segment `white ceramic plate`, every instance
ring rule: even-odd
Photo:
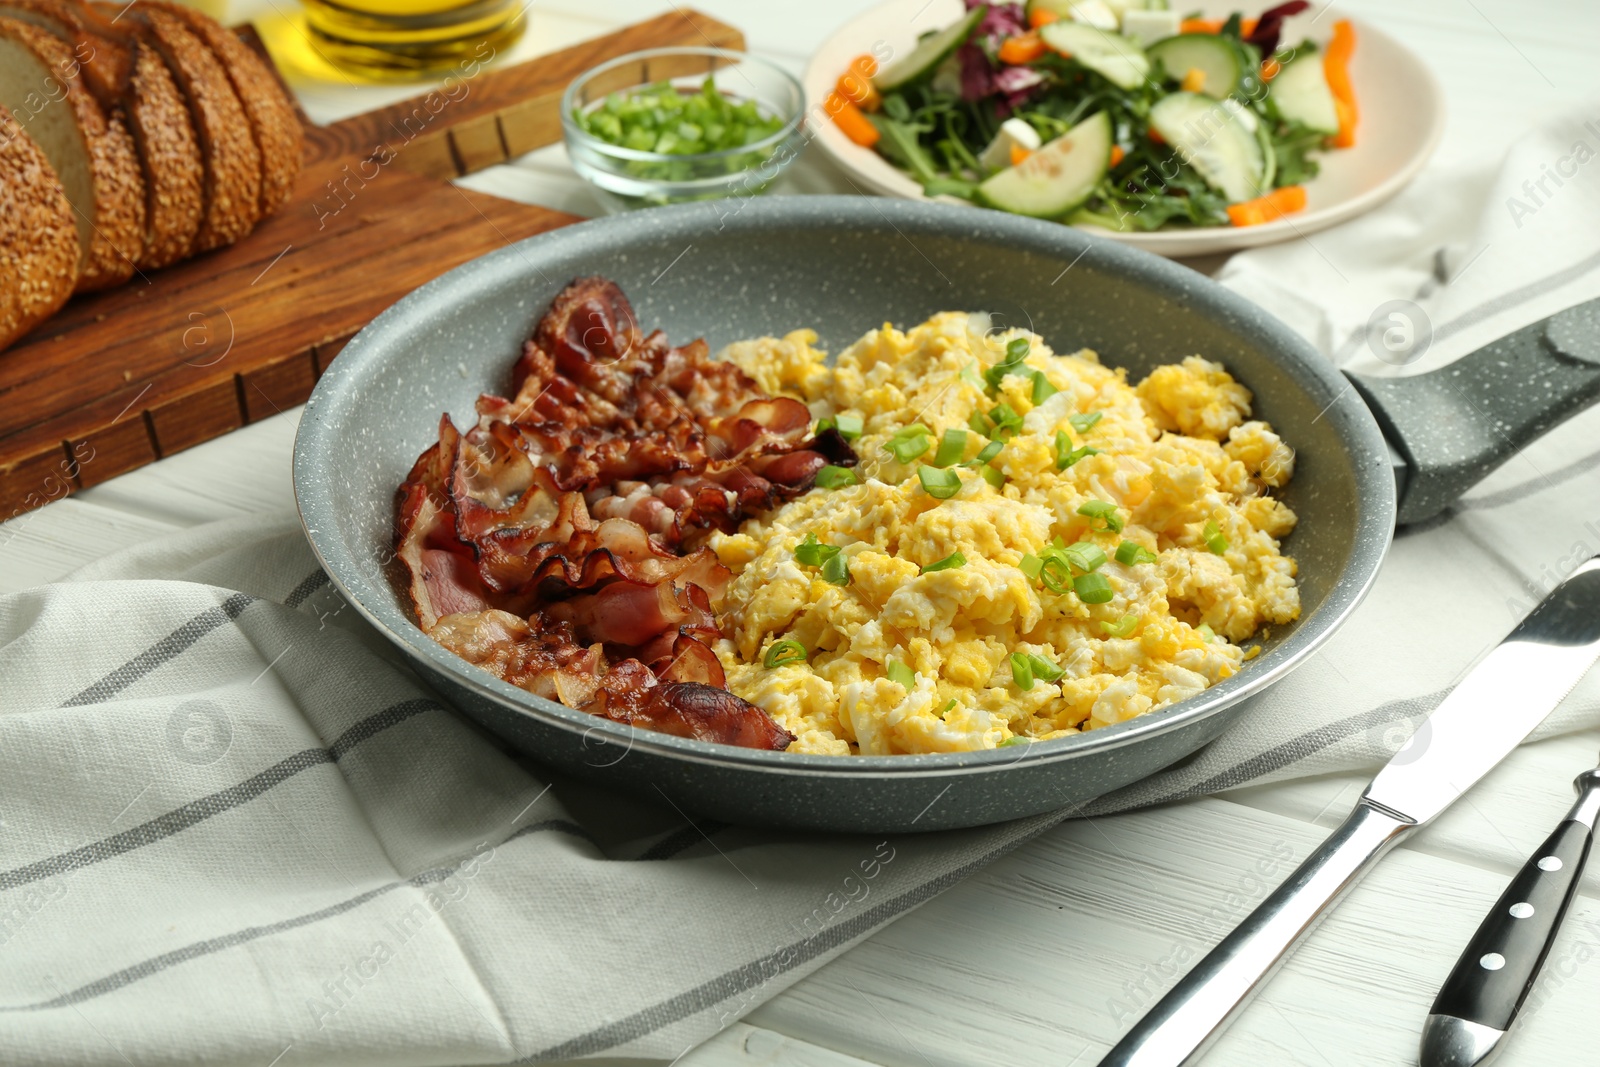
[[[1365,22],[1356,22],[1357,41],[1350,71],[1361,111],[1355,147],[1320,153],[1321,173],[1307,185],[1307,209],[1275,222],[1244,228],[1171,229],[1149,233],[1116,233],[1093,226],[1084,229],[1166,256],[1196,256],[1278,242],[1320,230],[1370,210],[1398,192],[1422,168],[1438,142],[1445,121],[1442,94],[1436,79],[1419,56]],[[881,42],[903,56],[923,32],[952,24],[965,8],[962,0],[887,0],[848,23],[829,38],[810,59],[803,82],[809,102],[820,103],[851,60]],[[873,151],[850,142],[830,121],[816,122],[816,140],[861,191],[912,199],[926,199],[919,184]],[[1282,40],[1293,43],[1309,37],[1325,45],[1337,14],[1318,16],[1319,6],[1286,22]],[[1272,5],[1270,0],[1171,0],[1185,12],[1198,9],[1207,17],[1224,17],[1236,9],[1249,16]]]

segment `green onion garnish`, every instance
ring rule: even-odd
[[[838,556],[840,549],[835,546],[820,543],[814,533],[810,533],[794,548],[794,556],[797,562],[803,565],[815,567],[821,566],[829,560]]]
[[[1086,604],[1094,604],[1105,603],[1113,599],[1114,593],[1106,577],[1097,571],[1077,576],[1073,581],[1074,590],[1079,599]]]
[[[818,472],[815,479],[815,485],[821,488],[834,489],[859,483],[859,479],[853,469],[832,465],[825,465]]]
[[[924,425],[917,423],[900,429],[882,446],[902,464],[906,464],[926,452],[930,446],[929,438],[931,431]]]
[[[1072,580],[1070,568],[1060,555],[1052,554],[1042,559],[1039,580],[1053,592],[1060,594],[1066,593]]]
[[[1074,568],[1084,572],[1093,571],[1107,562],[1106,554],[1096,545],[1090,542],[1078,542],[1060,551],[1061,553]]]
[[[1031,398],[1032,403],[1036,406],[1041,404],[1051,396],[1060,391],[1052,385],[1041,371],[1035,370],[1032,375],[1033,383]]]
[[[821,566],[821,577],[829,583],[842,586],[848,585],[851,580],[848,558],[840,554],[835,554],[827,559]]]
[[[970,465],[977,466],[992,462],[1004,450],[1004,443],[999,441],[991,441],[970,461]]]
[[[1087,413],[1070,415],[1068,420],[1074,430],[1081,434],[1086,432],[1102,419],[1104,413],[1098,412]]]
[[[1036,678],[1052,683],[1058,681],[1065,673],[1064,669],[1035,654],[1018,652],[1010,655],[1013,680],[1017,687],[1024,691],[1031,689]]]
[[[922,574],[950,569],[960,568],[966,565],[967,561],[963,554],[958,551],[940,560],[920,568]]]
[[[1134,630],[1138,623],[1138,617],[1132,614],[1123,616],[1117,623],[1101,621],[1100,626],[1101,630],[1109,636],[1120,638],[1126,637]]]
[[[1213,554],[1223,555],[1229,548],[1229,542],[1222,534],[1216,521],[1210,519],[1203,528],[1203,538],[1208,548]]]
[[[844,438],[851,439],[859,437],[864,429],[864,418],[859,415],[842,414],[833,418],[826,418],[819,420],[814,433],[819,435],[831,429],[837,430]]]
[[[1157,554],[1131,541],[1124,540],[1117,547],[1114,557],[1118,563],[1129,566],[1144,563],[1151,563],[1156,562],[1158,558]]]
[[[924,465],[918,467],[918,478],[924,490],[931,496],[937,499],[947,499],[954,496],[960,490],[962,483],[958,474],[952,470],[944,470]]]
[[[976,370],[976,363],[970,363],[962,369],[959,375],[960,379],[968,384],[981,391],[985,389],[985,383]]]
[[[974,409],[968,421],[969,428],[974,432],[984,436],[989,436],[994,429],[994,423],[983,413]]]
[[[1086,456],[1098,454],[1099,450],[1086,445],[1076,449],[1072,448],[1069,435],[1064,431],[1058,431],[1055,438],[1056,468],[1064,471]]]
[[[946,468],[959,461],[965,453],[968,435],[967,431],[959,429],[946,429],[942,435],[939,447],[932,462],[933,467]]]
[[[1033,739],[1022,735],[1014,735],[999,743],[996,747],[1007,747],[1032,743]]]
[[[1209,624],[1203,623],[1195,629],[1206,643],[1211,643],[1215,638],[1215,633]]]
[[[1019,562],[1018,567],[1028,578],[1038,580],[1042,570],[1042,561],[1039,557],[1032,554],[1025,554]]]
[[[915,686],[915,674],[910,667],[898,660],[890,658],[885,665],[885,672],[888,679],[899,684],[904,688],[908,690]]]
[[[945,717],[957,704],[957,698],[950,698],[950,700],[944,705],[939,714],[941,718]]]
[[[763,661],[765,667],[771,669],[794,663],[805,663],[808,657],[807,651],[801,643],[792,639],[783,639],[773,643],[768,649]]]
[[[1106,530],[1113,532],[1120,532],[1124,527],[1124,521],[1118,513],[1116,506],[1106,501],[1092,499],[1079,506],[1076,513],[1089,517],[1104,520]]]
[[[1030,342],[1024,338],[1016,338],[1007,343],[1006,354],[1002,361],[984,371],[983,378],[991,395],[998,389],[1000,383],[1006,375],[1018,370],[1022,367],[1030,349]]]
[[[997,490],[1003,487],[1006,481],[1006,475],[998,469],[988,465],[984,465],[979,468],[980,474],[985,481]]]
[[[1023,418],[1007,404],[1002,403],[997,405],[987,415],[994,425],[994,429],[990,436],[1000,439],[1021,431],[1023,427]]]

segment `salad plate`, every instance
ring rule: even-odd
[[[982,203],[1069,222],[1097,234],[1165,256],[1180,257],[1226,252],[1298,238],[1369,211],[1399,192],[1426,164],[1443,130],[1444,110],[1440,86],[1422,59],[1397,40],[1366,23],[1352,20],[1348,26],[1355,42],[1347,67],[1359,117],[1348,147],[1318,146],[1310,152],[1294,153],[1279,142],[1276,153],[1295,167],[1305,160],[1316,173],[1298,184],[1303,190],[1303,206],[1238,225],[1223,221],[1223,205],[1236,207],[1241,194],[1222,192],[1233,184],[1225,172],[1219,181],[1204,182],[1188,164],[1172,184],[1181,199],[1185,185],[1212,199],[1213,224],[1198,223],[1173,210],[1184,202],[1163,197],[1153,212],[1125,211],[1096,202],[1072,204],[1072,210],[1054,210],[1073,197],[1038,200],[1027,182],[1012,181],[1002,197],[972,188],[1007,183],[984,182],[1009,162],[1004,152],[983,154],[982,137],[969,137],[971,155],[982,158],[981,169],[927,187],[904,165],[892,161],[894,138],[871,148],[854,142],[839,123],[820,115],[812,126],[813,137],[859,192],[970,205]],[[954,93],[960,80],[958,58],[952,50],[933,48],[931,35],[940,31],[966,39],[958,24],[974,17],[964,0],[887,0],[842,26],[812,56],[803,79],[807,97],[831,107],[838,98],[836,87],[858,56],[869,55],[880,61],[875,83],[907,77],[907,59],[918,54],[945,61],[944,84]],[[1129,127],[1123,107],[1172,110],[1196,97],[1170,82],[1155,101],[1117,100],[1119,75],[1139,96],[1141,76],[1154,81],[1163,67],[1152,59],[1147,71],[1095,70],[1086,46],[1072,50],[1055,45],[1041,68],[1064,70],[1069,78],[1079,62],[1093,71],[1080,79],[1083,90],[1012,93],[1010,116],[1049,130],[1043,141],[1074,139],[1079,159],[1094,155],[1106,138],[1105,111],[1121,117],[1110,127],[1110,138],[1137,147],[1142,130]],[[1314,5],[1282,22],[1279,50],[1288,50],[1306,41],[1324,53],[1342,16],[1323,5]],[[1263,14],[1254,0],[1186,0],[1177,6],[1185,16],[1224,22],[1235,13],[1250,21]],[[1040,103],[1046,96],[1069,96],[1076,91],[1100,95],[1114,103],[1096,116],[1097,104],[1083,106],[1088,115],[1072,115],[1070,105]],[[1227,139],[1208,134],[1184,156],[1180,145],[1175,155],[1201,165],[1221,153]],[[1029,108],[1078,119],[1093,118],[1067,133]],[[1040,36],[1094,33],[1088,25],[1070,17],[1059,22],[1070,27],[1067,33],[1039,28]],[[1301,54],[1299,75],[1321,67],[1321,56],[1307,48]],[[1088,0],[1078,8],[1107,9],[1119,18],[1127,4]],[[1157,36],[1141,40],[1147,55],[1162,55]],[[1206,115],[1183,123],[1189,128],[1210,129]],[[1113,47],[1109,58],[1117,65],[1126,61],[1126,49]],[[912,84],[928,82],[929,72],[911,71]],[[1142,226],[1170,212],[1172,218],[1151,230]],[[929,153],[941,176],[949,172],[935,153]],[[882,130],[885,113],[867,116]],[[1122,158],[1120,144],[1111,148],[1113,160]],[[1010,158],[1025,159],[1029,144]],[[1020,11],[1022,4],[989,6]],[[1286,95],[1288,82],[1270,82],[1281,86],[1279,95]],[[1190,58],[1185,54],[1176,60],[1189,66]],[[1265,156],[1273,157],[1273,145],[1266,145]],[[1074,61],[1057,63],[1068,55],[1078,56]],[[893,87],[886,87],[884,96],[895,96]],[[1073,8],[1053,2],[1041,6]],[[997,20],[990,18],[982,26],[992,27]],[[1029,11],[1020,17],[1026,29]],[[1292,59],[1285,72],[1299,65]],[[1261,192],[1273,183],[1269,175]],[[1112,32],[1114,43],[1124,39]]]

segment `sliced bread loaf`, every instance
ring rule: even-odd
[[[203,166],[189,111],[163,59],[137,37],[75,0],[0,0],[0,16],[13,17],[49,30],[66,41],[82,64],[82,80],[107,109],[120,109],[135,142],[146,193],[144,240],[136,265],[140,270],[160,268],[183,258],[193,244],[204,215]]]
[[[79,64],[70,45],[41,27],[0,16],[0,105],[8,106],[15,120],[43,150],[74,209],[82,257],[76,289],[82,291],[116,285],[131,276],[143,248],[145,200],[141,171],[130,134],[119,112],[107,113],[81,82]]]
[[[223,65],[242,104],[261,158],[260,212],[263,217],[275,211],[288,199],[300,169],[304,133],[298,114],[280,82],[261,57],[232,32],[200,11],[168,0],[141,0],[140,8],[158,8],[182,19],[190,31],[203,41]]]
[[[205,214],[189,253],[194,254],[230,244],[251,231],[260,215],[261,166],[259,153],[245,111],[227,73],[212,51],[187,28],[184,18],[140,2],[121,11],[121,22],[136,25],[142,41],[155,48],[170,70],[187,103],[204,167]]]
[[[74,213],[42,149],[4,107],[0,106],[0,215],[0,350],[57,310],[74,291],[81,253]]]

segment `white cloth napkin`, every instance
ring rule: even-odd
[[[219,523],[107,558],[64,582],[0,599],[0,1059],[9,1064],[493,1064],[596,1056],[671,1059],[889,921],[1072,811],[983,830],[886,838],[786,834],[725,827],[558,779],[517,759],[440,705],[325,583],[290,516]],[[1228,734],[1185,764],[1090,805],[1097,814],[1256,782],[1381,764],[1465,669],[1579,559],[1600,549],[1600,412],[1573,421],[1510,463],[1444,520],[1401,534],[1369,600],[1318,656],[1251,704]],[[1235,257],[1224,280],[1280,314],[1341,361],[1375,305],[1401,297],[1426,307],[1439,340],[1419,368],[1600,290],[1593,239],[1599,164],[1587,164],[1530,217],[1510,218],[1503,200],[1593,132],[1572,123],[1530,136],[1501,165],[1465,175],[1435,174],[1380,211],[1333,232]],[[1546,734],[1600,722],[1600,680],[1590,678],[1548,722]]]

